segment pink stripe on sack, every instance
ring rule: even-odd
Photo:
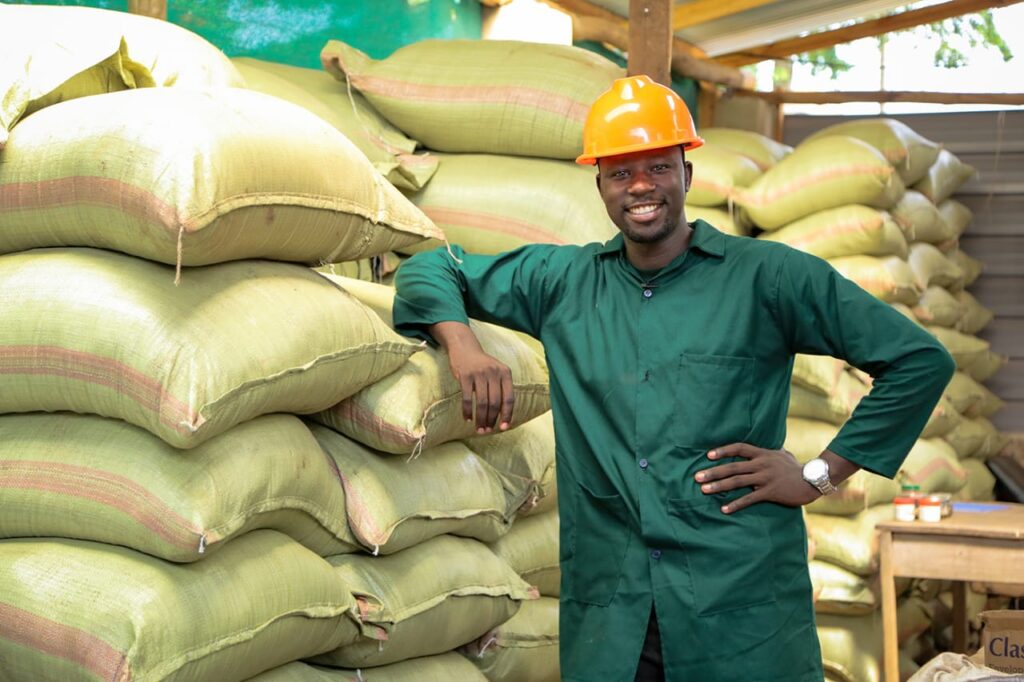
[[[35,651],[72,662],[106,682],[127,682],[132,678],[126,655],[98,637],[80,629],[54,621],[6,603],[0,602],[0,637]]]
[[[128,478],[90,468],[68,464],[43,461],[0,461],[0,488],[34,490],[90,500],[118,510],[131,517],[169,543],[181,548],[197,550],[202,529],[173,511],[158,497]]]
[[[490,232],[496,232],[520,238],[529,243],[567,244],[567,242],[530,223],[492,214],[432,206],[422,206],[418,207],[432,220],[439,225],[455,225],[483,230]]]
[[[382,440],[395,446],[413,448],[419,439],[415,434],[392,424],[372,412],[361,407],[354,397],[345,400],[328,410],[338,421],[351,423],[376,435]]]
[[[589,103],[582,103],[553,91],[519,86],[447,85],[422,84],[379,77],[355,75],[350,73],[348,77],[356,88],[365,93],[393,98],[403,101],[444,104],[474,104],[505,105],[538,109],[559,115],[582,124],[589,110]]]
[[[851,221],[843,223],[837,223],[818,230],[810,234],[795,238],[790,239],[785,242],[791,246],[796,247],[805,246],[819,243],[827,239],[839,237],[846,234],[859,232],[866,229],[879,229],[883,223],[879,221],[874,225],[867,225],[861,221]]]
[[[159,382],[131,367],[112,359],[89,353],[52,346],[25,346],[0,347],[0,374],[12,374],[56,376],[107,387],[124,394],[147,410],[157,413],[160,422],[180,432],[192,432],[205,421],[182,401],[167,393],[164,386]]]
[[[891,166],[859,165],[851,165],[810,173],[777,188],[773,192],[745,193],[743,197],[746,203],[757,206],[764,206],[789,194],[823,181],[861,174],[890,177],[894,171]]]
[[[0,185],[0,213],[29,210],[40,210],[83,205],[97,205],[114,207],[126,214],[161,226],[175,234],[182,228],[187,232],[195,231],[196,227],[192,219],[180,213],[177,207],[163,201],[150,192],[115,179],[89,176],[73,176],[64,178]]]

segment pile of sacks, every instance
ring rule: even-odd
[[[233,87],[245,82],[230,61],[201,39],[164,22],[95,9],[0,6],[0,19],[19,40],[19,69],[1,79],[5,137],[0,164],[0,346],[0,597],[0,655],[6,676],[15,680],[135,679],[516,680],[557,680],[557,526],[553,437],[543,359],[512,331],[477,325],[486,347],[511,366],[520,395],[511,432],[479,439],[459,415],[458,389],[441,354],[399,336],[389,327],[390,290],[361,281],[319,274],[308,266],[373,258],[445,235],[381,174],[413,184],[421,168],[396,147],[374,162],[330,121],[282,99]]]
[[[958,370],[894,482],[862,470],[842,485],[837,493],[808,505],[806,519],[815,554],[810,566],[816,592],[819,632],[829,677],[849,682],[879,678],[881,648],[877,588],[878,556],[876,522],[893,518],[891,502],[905,484],[926,493],[947,493],[960,500],[993,500],[994,478],[983,461],[1001,450],[1006,441],[987,420],[1003,403],[982,385],[1004,361],[974,335],[993,318],[965,289],[980,273],[980,265],[958,249],[958,238],[970,224],[971,211],[950,197],[975,171],[948,152],[895,119],[870,119],[838,124],[817,132],[735,198],[760,231],[758,238],[785,243],[828,260],[837,270],[935,335],[956,359]],[[833,358],[797,356],[794,369],[786,445],[802,462],[819,455],[870,388],[870,377]],[[931,649],[922,636],[942,610],[937,583],[905,581],[899,608],[902,672],[908,676]],[[987,601],[984,593],[973,593],[971,608],[978,612]]]

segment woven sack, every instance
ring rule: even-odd
[[[542,598],[537,600],[525,602],[515,616],[474,642],[459,649],[492,682],[560,682],[559,649],[559,603],[557,599]]]
[[[985,397],[985,388],[963,371],[955,371],[943,394],[961,414],[976,414],[980,404]]]
[[[954,233],[950,225],[942,218],[934,204],[921,193],[913,190],[907,190],[899,200],[889,211],[893,218],[903,231],[908,242],[917,241],[932,243],[941,243],[953,238]]]
[[[939,155],[940,145],[928,140],[900,121],[888,118],[865,118],[834,124],[811,135],[805,141],[826,137],[840,135],[850,136],[863,141],[880,151],[883,155],[896,169],[905,184],[910,185],[920,180],[928,171]]]
[[[882,680],[882,663],[883,647],[881,619],[881,612],[877,610],[866,615],[852,616],[821,614],[816,618],[817,629],[824,668],[835,682],[868,682]]]
[[[963,286],[969,286],[975,282],[982,272],[983,268],[982,263],[978,260],[968,255],[958,248],[951,251],[946,256],[963,271],[964,275]]]
[[[313,114],[279,98],[239,89],[201,90],[151,88],[80,99],[41,111],[17,127],[0,159],[0,253],[45,246],[95,246],[171,264],[202,265],[251,257],[312,263],[359,259],[444,235],[377,172],[349,139]]]
[[[794,360],[792,379],[792,383],[826,396],[832,395],[836,391],[845,368],[844,361],[827,356],[796,354]]]
[[[0,50],[0,150],[4,147],[9,131],[19,119],[47,106],[80,97],[151,86],[213,87],[241,86],[244,80],[223,53],[201,37],[172,23],[130,13],[83,7],[25,6],[0,4],[0,26],[4,26],[4,43]]]
[[[823,211],[805,217],[777,230],[763,233],[758,237],[765,240],[781,242],[800,250],[825,259],[846,256],[864,255],[873,256],[895,256],[906,259],[908,251],[907,241],[903,233],[887,212],[859,205],[851,205]]]
[[[317,667],[296,661],[254,677],[248,682],[456,682],[487,682],[487,678],[465,657],[457,653],[449,652],[440,655],[416,658],[367,670],[351,670]]]
[[[993,311],[980,304],[976,298],[967,291],[960,291],[955,294],[956,301],[962,306],[964,313],[954,326],[957,330],[969,334],[977,334],[989,324],[994,317]]]
[[[358,639],[359,631],[349,614],[356,602],[327,562],[280,533],[260,529],[238,538],[205,561],[192,564],[174,564],[116,546],[73,540],[45,539],[1,541],[0,548],[0,654],[6,679],[57,682],[72,680],[166,680],[182,682],[193,680],[239,681],[292,660],[312,656]]]
[[[700,135],[706,142],[742,155],[754,162],[760,171],[764,172],[776,164],[793,151],[792,147],[778,142],[768,137],[756,132],[746,130],[726,128],[701,128]]]
[[[952,329],[930,325],[927,330],[934,335],[952,356],[956,363],[958,369],[966,371],[976,362],[982,361],[989,350],[989,342],[975,336],[965,334]]]
[[[863,204],[871,207],[887,209],[896,203],[906,189],[895,170],[877,150],[862,141],[845,136],[819,138],[802,144],[791,154],[761,176],[748,188],[738,192],[736,201],[746,209],[754,223],[765,229],[775,229],[817,212],[850,204]]]
[[[967,361],[962,369],[974,379],[979,382],[983,382],[987,381],[991,378],[1009,361],[1008,357],[993,352],[986,348],[975,355],[973,359]],[[967,337],[974,339],[975,337]]]
[[[445,533],[493,542],[509,531],[517,510],[534,495],[535,484],[531,481],[499,472],[460,443],[446,443],[407,461],[403,458],[382,456],[322,426],[311,425],[312,434],[333,460],[344,488],[348,523],[354,536],[363,547],[375,554],[391,554]]]
[[[869,582],[864,578],[839,567],[822,561],[812,560],[809,564],[809,571],[814,593],[814,607],[816,613],[853,616],[870,614],[877,609],[880,602],[877,584]]]
[[[343,133],[394,186],[411,191],[421,189],[431,178],[437,169],[439,161],[436,156],[425,152],[414,153],[418,142],[407,137],[378,114],[360,93],[353,91],[347,92],[345,86],[323,71],[243,57],[231,60],[245,78],[247,88],[284,99],[311,111]]]
[[[936,286],[956,291],[963,288],[965,276],[961,268],[954,262],[933,245],[925,243],[915,243],[910,246],[908,262],[914,274],[914,278],[919,288],[923,291],[929,287]]]
[[[475,422],[463,419],[461,387],[451,373],[446,354],[441,350],[427,347],[396,372],[315,416],[315,420],[371,448],[385,452],[410,455],[452,440],[466,439],[475,435]],[[511,422],[513,426],[524,423],[550,409],[547,368],[543,360],[512,331],[490,324],[471,321],[470,325],[484,350],[511,368],[516,399]],[[365,304],[390,324],[394,290],[385,286],[322,274]]]
[[[930,325],[946,327],[957,327],[965,312],[965,308],[956,297],[947,290],[939,286],[929,286],[924,292],[918,302],[913,308],[913,313],[917,320],[926,325]]]
[[[961,161],[953,154],[946,149],[942,149],[936,160],[930,167],[922,179],[913,185],[913,189],[923,194],[937,206],[950,197],[977,172],[975,168]]]
[[[535,587],[542,596],[558,597],[560,593],[559,534],[559,519],[557,511],[555,510],[542,514],[517,519],[508,533],[491,545],[491,549],[511,566],[522,579]]]
[[[836,386],[829,395],[824,395],[797,384],[791,386],[788,416],[821,421],[841,425],[848,419],[859,402],[868,392],[869,388],[846,371],[842,373]]]
[[[879,570],[878,535],[875,527],[878,522],[894,518],[893,505],[883,504],[866,509],[851,517],[810,513],[806,513],[805,518],[809,536],[814,542],[816,547],[815,558],[839,566],[860,576],[870,576]]]
[[[299,419],[290,415],[266,415],[240,425],[188,452],[179,451],[143,430],[120,421],[95,416],[60,413],[1,416],[0,425],[0,537],[52,536],[119,544],[169,561],[190,562],[209,557],[229,540],[257,528],[271,528],[286,534],[322,556],[350,552],[359,548],[345,521],[345,499],[337,470]]]
[[[302,266],[249,260],[190,270],[180,287],[173,284],[173,267],[94,249],[42,249],[0,257],[0,352],[0,368],[5,388],[0,394],[0,413],[66,410],[118,418],[144,428],[176,448],[191,448],[253,417],[274,412],[310,413],[322,410],[387,375],[405,363],[418,347],[394,333],[368,308],[323,277]]]
[[[686,203],[694,205],[711,207],[724,205],[737,196],[738,188],[750,186],[762,173],[755,162],[743,155],[712,143],[706,143],[699,148],[686,152],[686,157],[693,165],[691,185],[686,195]]]
[[[393,555],[382,557],[347,555],[329,558],[338,581],[355,595],[363,631],[377,639],[363,639],[313,659],[315,663],[350,668],[374,667],[422,656],[446,652],[476,639],[513,616],[523,601],[537,598],[537,594],[485,545],[473,540],[442,535]]]
[[[431,182],[421,191],[409,196],[411,201],[444,231],[446,237],[471,253],[496,254],[532,243],[579,244],[610,239],[619,232],[609,217],[595,184],[595,169],[564,161],[477,154],[439,155],[441,166]],[[437,248],[442,242],[434,240],[402,250],[412,252]]]
[[[828,260],[830,264],[840,273],[880,300],[891,303],[896,302],[912,305],[918,301],[924,288],[919,285],[915,279],[915,274],[907,262],[894,256],[879,258],[868,256],[846,256]]]
[[[517,428],[507,432],[471,438],[463,441],[468,447],[500,471],[538,482],[538,499],[533,501],[532,506],[524,507],[519,513],[520,517],[548,512],[557,509],[556,452],[552,411],[548,411]]]
[[[897,479],[904,485],[918,486],[923,493],[955,493],[963,487],[967,480],[967,475],[958,460],[956,451],[946,442],[939,438],[917,440],[898,473]]]
[[[944,436],[944,440],[954,449],[960,459],[973,458],[985,460],[998,454],[1008,443],[1009,439],[998,432],[990,421],[984,417],[964,418],[955,430]]]
[[[581,153],[583,125],[590,105],[619,78],[625,76],[624,70],[605,58],[585,49],[569,46],[512,41],[470,40],[425,40],[401,48],[379,62],[343,42],[332,40],[322,49],[321,60],[326,70],[340,80],[347,80],[391,123],[430,149],[440,151],[516,155],[572,160]]]
[[[961,461],[961,465],[967,473],[967,484],[954,496],[958,500],[967,501],[992,502],[996,501],[995,490],[997,480],[983,459],[972,458]]]
[[[749,236],[751,226],[749,221],[741,211],[733,211],[720,208],[700,206],[686,204],[685,211],[688,222],[703,220],[724,233],[736,236]]]

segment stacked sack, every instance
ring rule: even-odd
[[[958,371],[894,482],[862,470],[842,485],[838,492],[807,507],[807,526],[817,552],[810,568],[816,591],[819,632],[828,675],[838,680],[878,679],[881,651],[877,579],[878,563],[876,523],[894,516],[890,503],[903,485],[916,487],[923,493],[950,493],[964,499],[991,499],[992,478],[980,460],[1002,446],[985,418],[1000,406],[999,400],[974,380],[998,364],[983,341],[968,336],[991,318],[962,289],[967,279],[956,262],[968,265],[976,278],[978,265],[956,249],[957,239],[969,221],[969,211],[948,196],[974,172],[946,152],[894,119],[871,119],[834,125],[811,136],[737,198],[752,221],[764,231],[757,238],[781,242],[828,260],[837,270],[936,335],[958,361]],[[834,358],[798,356],[794,365],[786,447],[803,462],[819,455],[870,388],[870,377]],[[916,667],[907,652],[920,650],[914,640],[932,624],[936,595],[925,595],[908,581],[899,607],[902,672],[911,673]],[[973,311],[967,324],[963,312],[969,304]]]
[[[443,234],[387,182],[350,140],[321,118],[280,99],[229,87],[241,80],[224,56],[203,42],[213,61],[195,71],[226,74],[225,79],[185,79],[195,55],[181,51],[181,28],[103,10],[3,7],[4,26],[23,39],[19,64],[44,64],[32,50],[53,56],[47,39],[68,22],[97,42],[88,54],[111,52],[116,69],[130,63],[137,87],[93,88],[111,81],[109,68],[98,74],[53,57],[59,68],[34,81],[31,68],[1,83],[5,105],[27,91],[34,106],[19,106],[0,156],[0,310],[8,322],[0,330],[0,434],[0,654],[6,677],[19,680],[130,679],[244,679],[301,658],[358,667],[444,653],[482,637],[510,619],[533,591],[487,543],[501,540],[515,511],[538,496],[538,481],[500,470],[458,443],[439,444],[411,462],[386,457],[297,415],[325,413],[407,368],[420,347],[396,335],[372,308],[306,265],[372,257]],[[90,84],[79,97],[46,88],[64,82]],[[175,88],[154,73],[157,64],[192,87]],[[412,667],[447,666],[453,655]],[[530,377],[547,384],[539,359]],[[533,411],[546,411],[546,392]]]

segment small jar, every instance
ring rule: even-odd
[[[915,521],[917,512],[916,507],[916,501],[913,497],[907,496],[897,496],[893,501],[895,512],[895,519],[898,521]]]
[[[952,514],[952,496],[948,493],[935,493],[927,497],[939,500],[941,507],[941,517],[946,518]]]
[[[918,509],[919,517],[922,521],[931,522],[937,522],[941,521],[942,515],[942,500],[935,497],[925,497],[918,501]]]

